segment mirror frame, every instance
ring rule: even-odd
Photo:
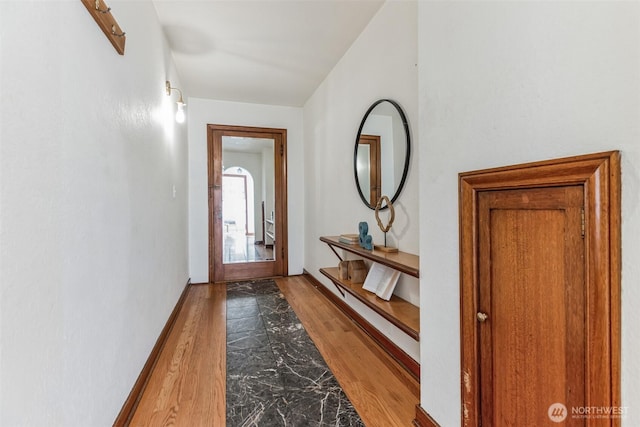
[[[390,99],[379,99],[370,106],[363,117],[358,130],[355,142],[353,165],[354,175],[357,189],[360,197],[364,204],[374,211],[377,203],[371,204],[364,195],[361,188],[358,176],[357,165],[357,158],[360,136],[361,138],[362,131],[367,119],[376,106],[384,102],[387,102],[393,105],[398,112],[404,128],[406,139],[406,151],[403,170],[402,177],[394,193],[390,198],[392,205],[397,200],[405,184],[408,173],[411,149],[409,128],[407,119],[404,112],[398,103]],[[389,207],[386,205],[379,210],[384,210]]]

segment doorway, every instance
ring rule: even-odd
[[[460,174],[460,196],[461,322],[463,426],[483,426],[520,425],[615,426],[620,424],[620,381],[620,169],[618,151]],[[611,411],[609,417],[585,417],[585,407]]]
[[[209,237],[209,281],[215,282],[287,275],[286,160],[286,130],[280,129],[217,125],[208,125]],[[263,235],[270,236],[268,243]]]
[[[264,244],[264,240],[256,239],[255,228],[261,226],[255,211],[255,199],[261,196],[255,192],[254,180],[251,172],[241,167],[232,166],[226,169],[223,175],[223,264],[242,262],[252,262],[273,260],[273,248]]]

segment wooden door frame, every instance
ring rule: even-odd
[[[462,426],[479,426],[481,404],[479,376],[479,332],[477,326],[479,266],[476,261],[478,257],[478,193],[483,191],[577,185],[582,185],[584,189],[585,211],[585,280],[587,288],[586,311],[588,330],[586,346],[586,387],[587,405],[621,407],[621,380],[620,369],[621,347],[621,216],[620,155],[618,151],[606,152],[469,172],[459,174],[460,269],[461,379],[462,403]],[[620,426],[620,418],[601,419],[589,418],[586,425]]]
[[[283,242],[275,248],[279,253],[274,255],[275,261],[268,262],[281,262],[281,275],[288,276],[288,254],[287,169],[287,129],[211,124],[207,124],[207,148],[208,170],[209,230],[208,234],[209,244],[209,283],[221,281],[219,274],[225,268],[222,262],[222,242],[215,242],[214,233],[216,225],[221,227],[222,215],[216,215],[215,208],[222,204],[222,189],[221,182],[215,183],[216,175],[222,176],[221,165],[214,156],[214,133],[221,132],[223,136],[234,136],[260,138],[270,138],[274,139],[274,165],[274,189],[276,196],[274,209],[277,223],[276,232],[276,241]]]

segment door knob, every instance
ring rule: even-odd
[[[488,315],[487,314],[482,312],[478,312],[477,314],[477,318],[479,322],[483,323],[488,319]]]

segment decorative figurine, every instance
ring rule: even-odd
[[[372,236],[368,235],[368,222],[359,222],[359,245],[363,248],[367,250],[373,250]]]

